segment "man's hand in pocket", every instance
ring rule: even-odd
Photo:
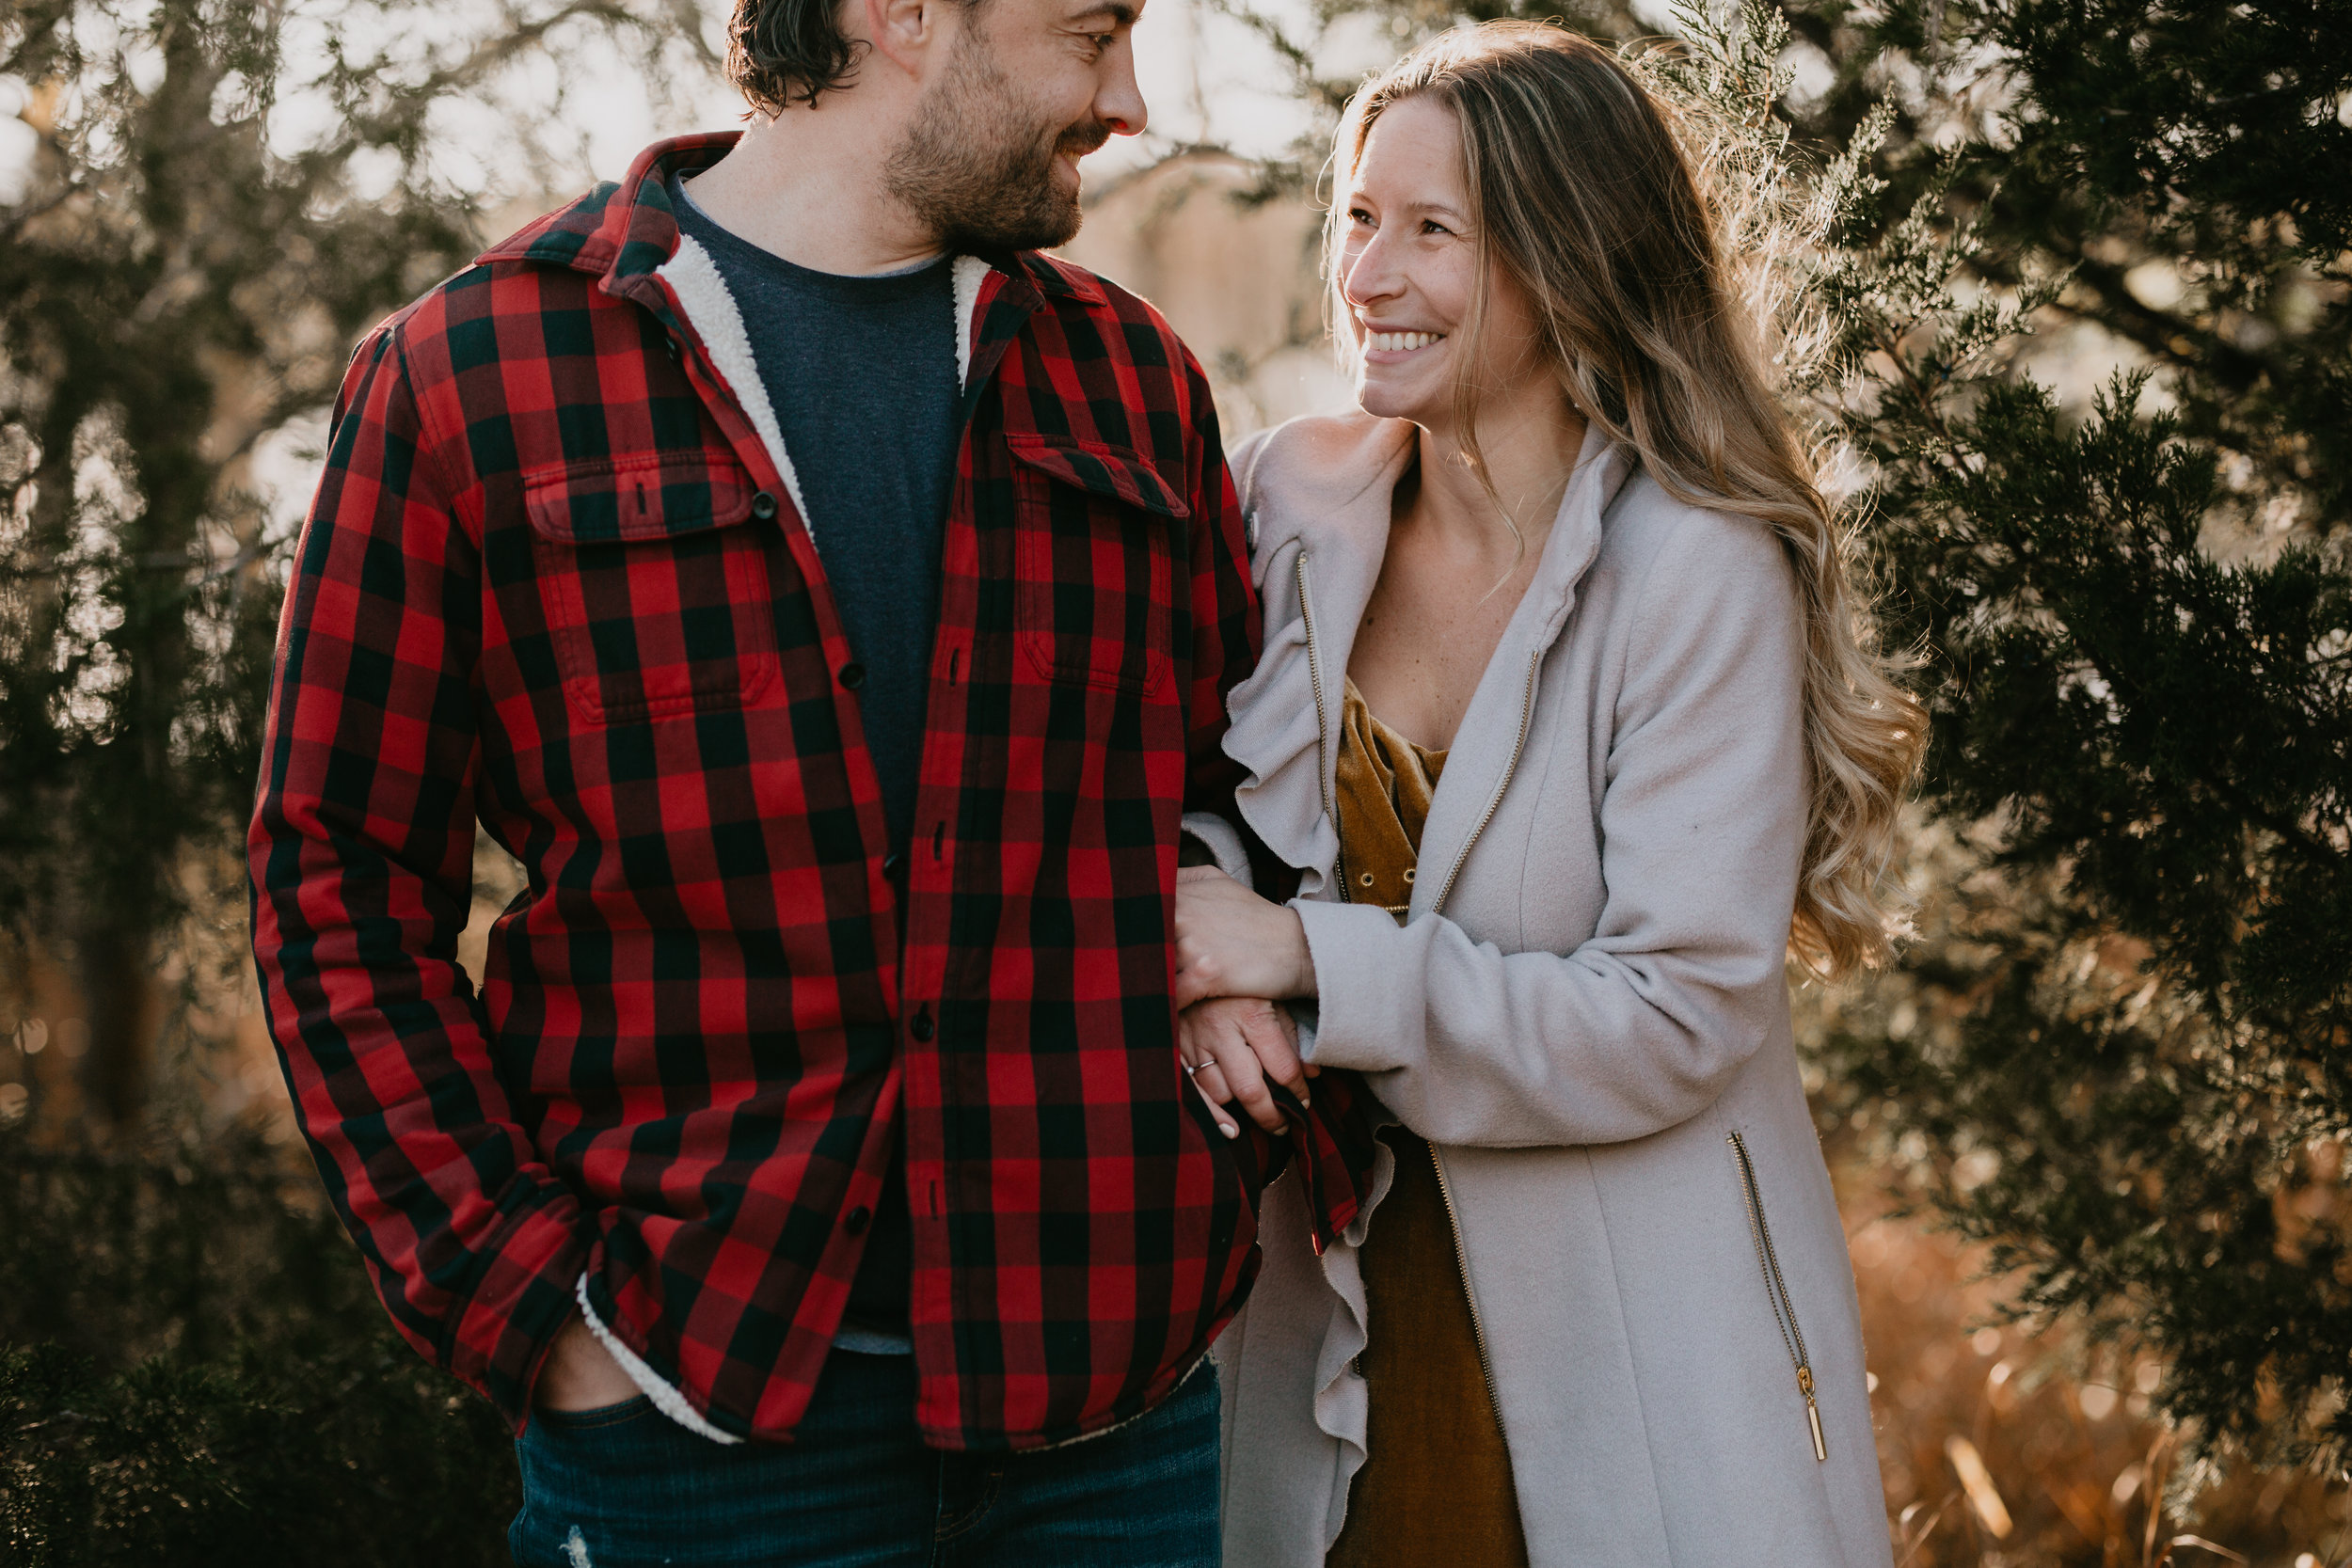
[[[599,1342],[583,1317],[576,1312],[558,1335],[543,1365],[534,1391],[534,1402],[541,1408],[560,1413],[601,1408],[625,1402],[643,1392]]]

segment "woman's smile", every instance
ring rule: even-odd
[[[1446,340],[1448,333],[1422,331],[1380,331],[1366,326],[1363,339],[1366,356],[1380,355],[1384,363],[1396,363]]]

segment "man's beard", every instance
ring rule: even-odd
[[[1057,158],[1089,153],[1106,142],[1111,130],[1097,119],[1057,132],[1037,130],[1037,116],[973,30],[959,40],[947,75],[919,103],[914,122],[884,167],[888,192],[937,233],[947,249],[961,252],[1040,249],[1061,245],[1076,234],[1083,219],[1075,191],[1057,190],[1054,177]]]

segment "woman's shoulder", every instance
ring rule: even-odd
[[[1360,514],[1385,524],[1388,497],[1415,440],[1411,423],[1354,411],[1345,414],[1300,417],[1244,438],[1232,451],[1232,469],[1254,551],[1279,543],[1311,528],[1346,529]]]
[[[1634,470],[1608,518],[1599,566],[1633,581],[1659,580],[1673,585],[1678,596],[1687,597],[1708,589],[1766,581],[1793,588],[1793,573],[1784,546],[1772,526],[1757,518],[1677,498],[1643,469]]]

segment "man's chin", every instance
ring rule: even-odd
[[[1046,199],[1039,203],[1036,209],[1041,235],[1050,231],[1051,237],[1025,248],[1048,248],[1067,243],[1078,233],[1083,223],[1082,180],[1074,160],[1057,157],[1048,177]]]
[[[948,237],[951,248],[965,251],[1016,251],[1050,249],[1068,242],[1078,233],[1084,216],[1075,197],[1064,200],[1062,191],[1055,190],[1052,200],[1031,203],[1017,218],[976,226]]]

